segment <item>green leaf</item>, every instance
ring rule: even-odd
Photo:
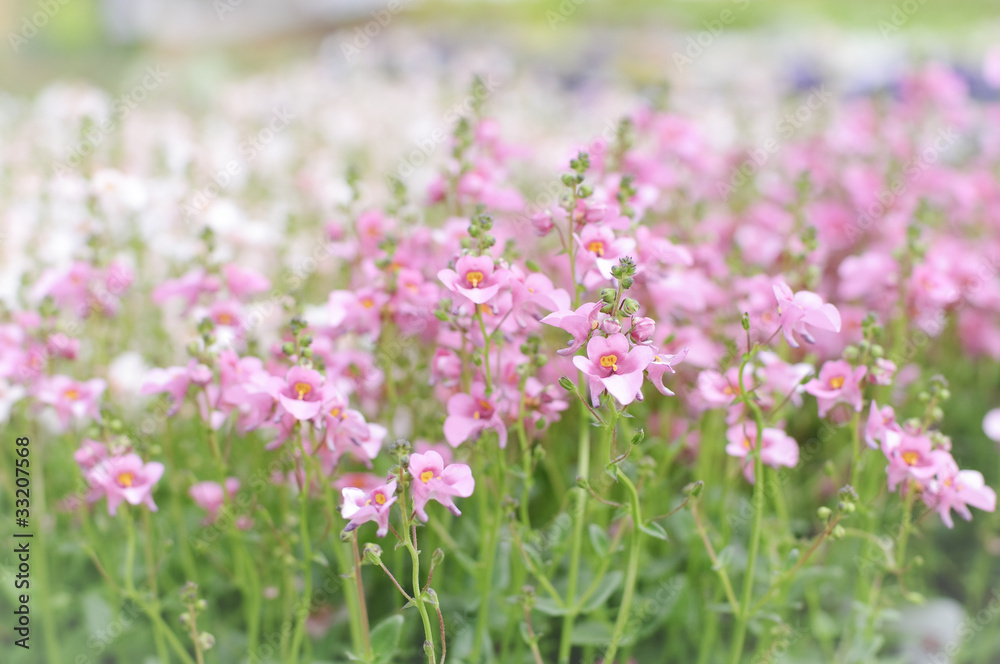
[[[601,608],[621,583],[624,575],[621,571],[616,570],[606,575],[601,581],[594,593],[585,604],[581,606],[581,613],[586,614]]]
[[[546,597],[540,597],[536,599],[534,608],[540,612],[552,616],[562,616],[568,614],[569,610],[565,607],[556,603],[553,599]]]
[[[389,664],[394,660],[404,620],[402,615],[397,614],[385,619],[371,630],[370,636],[376,664]]]
[[[571,643],[575,645],[586,646],[607,646],[611,640],[611,627],[605,623],[593,621],[584,621],[574,626],[571,635]]]
[[[595,523],[589,525],[589,535],[591,544],[599,557],[604,557],[609,554],[610,540],[603,528]]]
[[[655,538],[665,541],[669,541],[667,534],[663,527],[659,524],[652,521],[640,526],[641,531]]]

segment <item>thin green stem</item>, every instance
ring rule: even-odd
[[[741,396],[746,406],[752,411],[756,426],[756,441],[753,447],[754,476],[755,480],[753,496],[754,516],[742,594],[730,659],[731,664],[738,664],[742,656],[748,623],[752,614],[751,605],[756,560],[759,552],[765,504],[765,488],[766,482],[764,465],[761,458],[762,442],[764,429],[762,412],[757,404],[744,388],[744,369],[752,357],[752,352],[748,352],[741,365],[738,378]]]
[[[145,558],[148,582],[153,599],[152,608],[159,613],[160,603],[157,586],[156,571],[151,521],[148,508],[142,511],[145,539]],[[162,635],[159,629],[154,629],[154,641],[158,657],[162,664],[169,664],[169,658]]]
[[[563,620],[558,659],[559,664],[568,664],[571,647],[571,636],[576,614],[575,606],[583,536],[588,494],[584,489],[578,488],[573,518],[574,524],[570,554],[569,573],[565,602],[569,610]],[[588,478],[590,473],[590,428],[586,409],[582,407],[579,410],[580,415],[578,447],[578,476]],[[587,384],[581,375],[580,379],[581,389]]]
[[[617,651],[623,635],[630,614],[635,592],[638,570],[642,532],[640,528],[642,524],[638,493],[634,484],[621,469],[616,467],[616,473],[618,478],[624,485],[630,496],[631,511],[633,527],[629,556],[622,601],[608,648],[604,656],[604,663],[609,664],[614,664]]]
[[[404,535],[403,542],[411,557],[412,567],[412,577],[413,599],[422,620],[425,636],[425,644],[424,648],[429,664],[437,664],[434,646],[434,635],[421,588],[420,577],[420,565],[419,554],[416,544],[415,528],[412,524],[412,517],[406,505],[406,493],[403,473],[401,469],[400,474],[400,481],[404,488],[400,495]]]

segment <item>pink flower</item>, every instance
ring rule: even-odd
[[[318,414],[322,406],[322,396],[321,391],[322,377],[317,371],[299,366],[294,366],[288,372],[285,379],[285,385],[278,391],[277,398],[286,411],[298,420],[310,420]]]
[[[635,249],[635,240],[630,238],[616,238],[612,229],[606,226],[589,225],[583,228],[577,240],[580,250],[578,257],[583,269],[594,266],[604,279],[612,279],[611,269],[619,262],[619,258],[627,254]]]
[[[994,490],[986,485],[981,472],[971,470],[961,470],[950,456],[942,462],[936,478],[930,484],[929,503],[932,508],[937,510],[944,524],[949,528],[954,528],[950,512],[954,510],[967,521],[971,520],[970,506],[989,512],[995,512],[997,496]]]
[[[167,280],[153,290],[152,299],[154,303],[161,304],[172,297],[180,297],[184,299],[188,308],[194,305],[203,293],[213,293],[217,291],[220,285],[217,278],[207,274],[203,268],[197,268],[176,279]]]
[[[453,501],[454,497],[470,497],[474,491],[475,481],[468,465],[457,463],[446,466],[441,456],[436,451],[429,451],[423,454],[416,453],[410,454],[409,473],[413,479],[412,484],[413,508],[418,518],[425,522],[429,520],[424,507],[431,500],[437,501],[458,517],[462,514]]]
[[[235,264],[227,264],[223,269],[228,289],[234,297],[243,299],[249,296],[267,291],[271,286],[270,280],[254,270],[240,267]]]
[[[567,310],[554,312],[541,319],[542,323],[562,329],[572,335],[572,339],[567,343],[567,347],[557,350],[557,354],[565,356],[572,355],[587,341],[591,334],[599,325],[598,318],[602,302],[584,304],[574,311]]]
[[[780,429],[774,428],[765,428],[762,436],[763,446],[760,453],[762,462],[772,467],[777,468],[781,466],[793,467],[797,465],[799,457],[799,448],[797,442]],[[755,448],[757,437],[756,423],[751,422],[730,427],[727,432],[727,441],[726,452],[732,456],[743,459],[743,474],[750,483],[755,483],[753,458],[751,450]]]
[[[370,466],[370,461],[376,457],[382,446],[387,430],[380,425],[367,423],[363,415],[358,411],[349,408],[347,399],[334,389],[326,386],[323,404],[324,422],[326,429],[326,443],[329,449],[336,453],[337,460],[346,450]]]
[[[500,449],[505,448],[507,441],[507,430],[498,412],[497,405],[494,399],[485,395],[485,388],[481,383],[473,386],[471,395],[460,393],[451,396],[447,405],[448,415],[444,423],[444,432],[446,440],[453,448],[466,441],[477,438],[485,429],[493,429],[498,433]]]
[[[118,507],[123,501],[133,505],[145,504],[151,511],[158,511],[152,496],[153,488],[164,472],[164,465],[155,461],[144,464],[138,454],[130,453],[122,456],[112,457],[91,469],[87,474],[88,481],[97,491],[99,495],[103,494],[107,497],[108,511],[111,516],[116,515]]]
[[[395,478],[387,483],[379,485],[366,492],[362,489],[351,487],[342,488],[343,503],[341,510],[342,517],[349,520],[348,525],[344,528],[344,532],[351,532],[366,522],[374,521],[378,524],[377,534],[380,538],[387,534],[391,506],[397,501],[395,494],[397,483]]]
[[[949,454],[942,450],[933,450],[931,440],[919,432],[915,434],[904,431],[898,436],[883,441],[882,449],[888,458],[887,479],[890,491],[894,491],[899,484],[905,480],[915,481],[922,487],[927,487],[930,480],[936,475],[944,461],[951,458]]]
[[[633,317],[631,323],[629,335],[632,342],[638,344],[648,344],[652,343],[655,332],[655,321],[647,317]]]
[[[855,411],[860,412],[863,404],[860,382],[867,372],[867,367],[862,366],[853,369],[849,363],[843,360],[827,361],[820,370],[819,376],[808,382],[804,387],[805,391],[817,398],[820,417],[824,417],[830,409],[838,403],[845,403],[852,407]]]
[[[207,512],[207,521],[213,521],[219,508],[224,504],[227,493],[231,499],[239,489],[241,484],[237,478],[231,477],[225,480],[225,489],[216,482],[208,481],[200,482],[190,486],[189,495],[198,505]]]
[[[448,290],[461,295],[476,304],[483,304],[495,297],[501,287],[507,283],[508,275],[505,269],[494,269],[494,261],[488,256],[475,256],[465,255],[457,260],[455,270],[447,269],[439,271],[438,277]]]
[[[894,447],[898,441],[898,435],[902,433],[902,429],[895,419],[894,409],[888,405],[879,409],[874,398],[870,404],[870,409],[865,431],[865,441],[868,446],[873,449]]]
[[[101,420],[98,402],[106,387],[105,380],[95,378],[85,382],[79,382],[65,375],[56,375],[45,381],[38,394],[38,399],[40,403],[53,406],[63,428],[67,428],[73,419],[79,420],[89,418],[97,421]]]
[[[663,383],[663,377],[666,372],[676,373],[673,366],[682,362],[687,355],[688,349],[684,348],[679,353],[671,355],[661,354],[654,355],[652,359],[646,368],[649,379],[659,392],[665,396],[673,396],[674,392],[665,387]]]
[[[895,363],[890,360],[883,358],[877,358],[875,364],[870,375],[870,379],[874,385],[891,385],[894,376],[897,369]]]
[[[643,372],[653,359],[654,351],[647,346],[636,346],[630,350],[627,338],[621,334],[616,334],[606,337],[593,337],[587,345],[587,357],[577,356],[573,357],[574,365],[589,378],[592,403],[598,406],[600,393],[605,389],[623,405],[628,405],[639,396],[643,380]]]
[[[74,459],[83,471],[88,471],[106,459],[108,454],[106,446],[99,442],[89,439],[84,439],[80,447],[74,454]]]
[[[808,332],[810,328],[839,332],[841,328],[841,319],[839,311],[831,304],[823,302],[818,294],[808,291],[800,291],[794,294],[786,283],[773,285],[773,290],[778,303],[782,331],[788,344],[794,348],[800,347],[793,335],[797,334],[809,343],[815,343],[813,336]]]

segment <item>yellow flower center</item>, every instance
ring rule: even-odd
[[[68,399],[72,401],[77,401],[80,397],[80,393],[76,388],[71,388],[64,393],[64,396]]]
[[[429,482],[434,476],[433,470],[427,470],[422,472],[420,476],[421,481],[425,483]]]
[[[605,368],[610,368],[614,371],[617,371],[617,355],[610,354],[600,357],[600,365]]]
[[[339,407],[334,407],[336,408],[332,408],[329,412],[331,416],[336,418],[341,417],[342,419],[341,410]]]
[[[219,324],[227,326],[232,324],[233,318],[229,313],[223,313],[218,315],[217,319]]]
[[[312,387],[308,383],[300,382],[296,382],[293,387],[297,395],[297,400],[302,400],[304,396],[308,394],[312,391]]]
[[[132,487],[134,479],[134,474],[130,472],[124,472],[119,474],[117,480],[120,485],[124,487]]]
[[[362,306],[367,309],[371,309],[374,305],[374,301],[370,298],[363,298],[361,301]]]
[[[484,276],[481,271],[471,271],[466,273],[466,280],[469,285],[473,288],[477,288],[479,284],[483,282]]]
[[[843,385],[845,381],[845,376],[837,376],[830,379],[828,384],[834,389],[840,389]]]
[[[384,505],[387,501],[386,497],[382,492],[377,492],[374,497],[376,504],[380,505]]]
[[[914,451],[909,451],[902,453],[902,458],[905,463],[910,466],[914,465],[918,462],[919,458],[919,454]]]
[[[604,243],[600,241],[595,240],[590,242],[587,246],[588,251],[593,253],[600,257],[604,255],[605,250]]]
[[[744,437],[742,444],[744,448],[745,449],[749,450],[751,447],[751,442],[748,437]]]

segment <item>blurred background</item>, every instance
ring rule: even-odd
[[[642,81],[664,79],[674,53],[684,54],[691,37],[711,44],[689,77],[715,83],[735,79],[755,79],[776,70],[791,79],[824,73],[853,77],[858,86],[878,85],[891,77],[893,69],[906,57],[944,57],[973,69],[1000,32],[1000,6],[993,0],[567,0],[6,0],[0,4],[0,31],[5,36],[4,55],[0,59],[0,87],[9,92],[30,93],[57,79],[84,79],[114,91],[138,62],[154,59],[181,73],[172,83],[197,87],[198,80],[268,67],[302,58],[327,57],[348,61],[343,44],[356,37],[361,45],[367,29],[371,43],[358,48],[353,61],[372,59],[401,40],[417,40],[457,56],[465,45],[494,45],[527,62],[543,62],[567,75],[580,75],[615,64],[617,73]],[[689,83],[683,75],[669,77],[674,85]]]

